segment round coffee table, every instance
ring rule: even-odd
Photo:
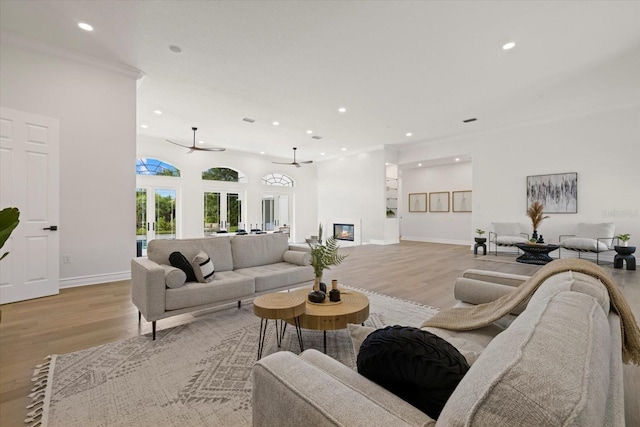
[[[311,289],[311,287],[290,292],[288,294],[303,297],[306,304],[304,313],[300,317],[300,326],[305,329],[320,330],[324,331],[324,351],[326,354],[326,331],[331,330],[345,329],[349,323],[356,324],[362,324],[369,316],[369,301],[366,295],[360,292],[349,289],[340,288],[341,301],[337,303],[330,302],[328,296],[323,303],[318,304],[309,302],[307,296]],[[286,319],[287,323],[293,324],[294,319]]]
[[[285,319],[296,327],[296,331],[301,351],[303,350],[302,336],[300,326],[300,320],[305,311],[306,306],[305,302],[307,298],[296,294],[287,292],[285,293],[275,293],[267,294],[257,297],[253,302],[253,310],[255,315],[261,318],[258,353],[258,359],[260,359],[264,348],[264,342],[269,318],[275,320],[277,344],[280,348],[286,326]],[[279,324],[278,320],[280,320],[280,328]]]

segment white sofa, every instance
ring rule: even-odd
[[[434,419],[346,366],[315,350],[308,350],[297,356],[289,352],[274,353],[258,361],[253,367],[253,425],[257,427],[310,425],[317,426],[506,426],[510,427],[523,426],[623,426],[625,422],[621,346],[620,319],[610,308],[609,296],[605,288],[597,279],[580,273],[566,272],[551,277],[542,284],[527,304],[523,304],[499,322],[478,330],[457,332],[433,328],[426,328],[453,344],[465,357],[471,366],[446,403],[438,419]],[[455,284],[455,295],[462,305],[488,302],[509,292],[527,277],[469,269]],[[355,338],[363,340],[361,327],[349,328]]]
[[[152,321],[153,339],[156,333],[156,320],[238,301],[238,308],[243,299],[252,299],[262,294],[291,288],[314,279],[313,269],[310,265],[310,255],[305,248],[289,246],[287,235],[282,233],[234,236],[228,235],[192,239],[154,240],[150,241],[147,248],[147,257],[134,258],[131,262],[131,289],[132,301],[139,311],[139,321],[141,314],[148,321]],[[176,273],[183,274],[170,266],[169,255],[176,251],[180,252],[189,260],[193,259],[200,251],[204,251],[210,258],[215,268],[213,279],[210,283],[189,282],[177,287],[171,281]]]

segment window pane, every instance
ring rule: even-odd
[[[217,232],[219,229],[219,225],[221,220],[220,215],[220,193],[214,192],[204,192],[204,231],[205,235]]]
[[[262,177],[262,183],[266,185],[277,186],[285,186],[292,187],[294,186],[292,178],[286,175],[278,173],[271,173]]]
[[[136,174],[143,175],[170,176],[176,177],[180,177],[180,171],[175,166],[161,161],[157,159],[149,158],[143,158],[137,159],[136,166]]]
[[[240,179],[238,171],[228,168],[212,168],[202,172],[202,179],[207,180],[221,181],[234,182],[240,182]]]
[[[229,232],[233,232],[237,231],[241,222],[242,213],[241,210],[241,201],[238,194],[234,193],[227,193],[227,229]]]
[[[140,256],[145,252],[147,241],[147,194],[146,189],[140,188],[136,188],[136,239],[139,244],[142,252],[138,251]]]
[[[156,239],[176,239],[176,190],[161,190],[159,189],[155,191]]]

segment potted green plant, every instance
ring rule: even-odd
[[[628,234],[619,234],[615,237],[618,238],[620,242],[620,246],[628,247],[628,242],[630,239],[630,234],[626,233]]]
[[[391,218],[395,217],[395,213],[393,209],[389,208],[387,208],[386,213],[387,218]]]
[[[0,211],[0,249],[2,248],[14,229],[18,226],[19,222],[19,212],[18,208],[12,207],[8,208],[5,208]],[[0,256],[0,260],[6,257],[10,252],[6,252]]]
[[[332,265],[339,265],[347,257],[338,253],[339,248],[338,239],[334,236],[330,237],[322,244],[322,237],[323,229],[320,223],[318,233],[318,243],[309,243],[311,251],[311,265],[313,266],[315,278],[313,290],[309,295],[310,302],[322,302],[326,296],[326,285],[320,287],[324,269],[328,269]]]
[[[476,229],[476,233],[478,234],[478,237],[475,238],[475,242],[481,244],[485,243],[486,242],[486,238],[482,237],[485,232],[484,230],[480,229]]]
[[[548,216],[543,216],[544,205],[538,201],[534,201],[530,206],[527,211],[527,215],[531,218],[533,228],[533,232],[532,236],[530,240],[533,241],[533,239],[538,240],[538,236],[537,231],[539,226],[544,219],[551,218]]]

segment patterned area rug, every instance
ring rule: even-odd
[[[254,315],[252,304],[245,304],[240,310],[235,307],[197,315],[193,322],[159,331],[154,342],[148,334],[64,355],[52,355],[50,361],[38,367],[34,375],[35,387],[32,396],[34,401],[26,422],[34,426],[177,426],[251,426],[251,370],[257,356],[260,319]],[[417,326],[436,313],[438,309],[363,291],[370,298],[370,316],[365,325],[379,327],[390,325]],[[347,329],[327,332],[327,354],[354,369],[356,358]],[[294,327],[287,328],[281,349],[277,348],[273,321],[268,328],[263,356],[283,349],[300,353]],[[323,350],[323,332],[303,330],[304,347]]]

